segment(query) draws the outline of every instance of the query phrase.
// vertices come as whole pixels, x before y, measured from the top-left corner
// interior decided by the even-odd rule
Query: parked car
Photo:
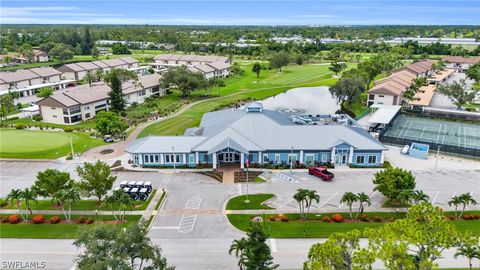
[[[328,171],[326,167],[322,166],[316,166],[318,167],[313,166],[309,168],[309,173],[310,175],[314,175],[320,178],[324,181],[329,181],[333,180],[334,176],[334,175],[332,172]]]
[[[109,143],[114,142],[114,140],[112,136],[108,135],[107,135],[105,136],[104,137],[104,142],[108,142]]]

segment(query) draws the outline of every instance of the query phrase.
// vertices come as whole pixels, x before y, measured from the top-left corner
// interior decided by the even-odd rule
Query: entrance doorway
[[[335,164],[338,165],[347,165],[348,159],[348,155],[344,154],[337,154],[335,157]]]
[[[219,158],[220,162],[227,163],[232,163],[239,162],[240,160],[240,156],[238,153],[230,152],[225,152],[227,153],[223,153],[219,154]]]

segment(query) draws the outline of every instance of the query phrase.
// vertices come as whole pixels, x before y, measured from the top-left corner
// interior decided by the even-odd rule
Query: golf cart
[[[138,193],[138,199],[143,201],[147,200],[147,199],[149,195],[147,192],[147,188],[141,188],[139,192]]]
[[[141,189],[142,188],[144,187],[144,182],[142,181],[137,181],[135,185],[136,187]]]
[[[146,181],[148,182],[145,182],[143,186],[147,189],[147,192],[149,195],[152,191],[153,190],[152,187],[151,181]]]
[[[127,181],[123,181],[120,183],[120,187],[123,188],[127,187]]]
[[[105,135],[104,138],[104,142],[106,142],[110,143],[114,142],[114,138],[110,135]]]
[[[127,185],[128,187],[132,188],[136,187],[136,182],[134,181],[129,181]]]
[[[138,196],[139,189],[135,187],[133,188],[131,188],[129,192],[129,194],[133,200],[138,200],[139,198],[139,194]]]

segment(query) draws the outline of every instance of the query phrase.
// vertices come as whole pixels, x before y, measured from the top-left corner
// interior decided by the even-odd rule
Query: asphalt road
[[[169,263],[176,265],[178,269],[236,269],[236,259],[227,252],[232,240],[245,235],[231,226],[225,217],[223,209],[226,202],[230,197],[246,193],[246,184],[225,185],[203,175],[191,173],[181,173],[173,174],[161,172],[117,172],[118,182],[125,180],[137,180],[150,181],[158,188],[165,188],[168,192],[167,200],[152,224],[150,235],[153,241],[162,247]],[[249,184],[249,193],[275,193],[278,197],[270,203],[281,209],[287,211],[296,211],[296,204],[290,198],[297,188],[313,188],[320,194],[321,200],[311,211],[341,211],[347,207],[339,203],[341,194],[347,191],[364,192],[372,196],[374,203],[369,211],[378,208],[382,200],[381,194],[374,194],[372,180],[374,171],[363,170],[335,171],[336,177],[334,182],[324,182],[305,173],[297,173],[292,176],[275,174],[268,175],[270,182],[262,184]],[[77,250],[71,244],[71,240],[0,239],[0,248],[2,267],[4,262],[24,261],[45,262],[48,269],[71,269]],[[480,172],[471,170],[459,171],[416,171],[417,188],[425,191],[436,204],[443,207],[447,200],[454,194],[470,192],[480,201]],[[54,162],[8,162],[0,161],[0,195],[4,196],[13,188],[21,188],[29,186],[34,182],[36,172],[49,167],[58,168],[73,173],[75,164],[65,164]],[[322,239],[275,239],[269,241],[275,261],[281,265],[281,269],[301,269],[310,247]],[[438,260],[442,267],[467,267],[465,259],[453,259],[453,251],[447,251],[444,259]]]

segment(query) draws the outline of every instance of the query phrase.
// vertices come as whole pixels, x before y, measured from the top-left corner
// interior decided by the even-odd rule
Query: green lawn
[[[111,211],[110,207],[102,203],[99,207],[96,200],[81,200],[72,205],[72,210],[74,211],[78,210],[79,211],[86,211],[90,210],[94,211],[95,209],[100,210]],[[38,204],[31,203],[32,210],[61,210],[61,208],[53,206],[50,200],[38,200]],[[145,210],[155,195],[157,190],[155,188],[146,201],[136,201],[133,210]],[[9,204],[1,209],[17,209],[17,206],[14,204]],[[24,204],[22,203],[21,207],[24,207]]]
[[[243,61],[239,63],[245,71],[243,75],[238,78],[233,76],[225,80],[226,87],[215,87],[201,91],[196,94],[216,96],[218,98],[201,101],[181,114],[161,122],[153,124],[147,127],[140,133],[139,137],[144,137],[150,135],[173,135],[182,134],[186,128],[198,126],[204,113],[217,110],[234,104],[240,101],[251,99],[260,100],[283,92],[292,88],[299,87],[327,85],[333,85],[338,79],[332,78],[332,74],[328,69],[328,65],[311,65],[293,66],[285,67],[281,73],[276,70],[262,70],[259,78],[251,71],[252,63]]]
[[[77,237],[79,228],[87,226],[95,226],[96,222],[92,224],[81,224],[73,223],[69,224],[65,223],[53,224],[8,224],[4,223],[0,224],[0,238],[23,238],[46,239],[73,239]],[[122,228],[133,222],[138,222],[142,215],[129,215],[124,218],[128,221],[122,224],[112,225]],[[114,220],[113,216],[107,215],[98,215],[98,221],[109,220]],[[85,215],[84,218],[91,218],[96,220],[95,215]],[[44,215],[47,220],[54,215]],[[76,219],[81,216],[72,216],[72,219]],[[63,215],[57,215],[63,220],[64,220]],[[1,217],[6,217],[9,215],[1,215]]]
[[[73,125],[67,125],[48,123],[39,121],[35,121],[29,118],[20,118],[18,119],[11,119],[3,121],[4,126],[11,125],[19,124],[23,124],[25,126],[31,126],[42,127],[46,129],[49,128],[56,128],[63,129],[66,127],[68,127],[78,131],[84,131],[95,128],[95,122],[93,119],[85,121],[83,121]]]
[[[75,132],[68,133],[52,131],[36,131],[7,129],[0,129],[0,158],[19,158],[42,159],[55,159],[59,157],[68,155],[71,152],[70,147],[70,141],[69,136],[72,136],[72,141],[75,154],[76,153],[81,153],[93,147],[99,146],[104,144],[103,140],[90,138],[89,133]]]
[[[247,210],[270,209],[275,209],[273,208],[262,204],[265,202],[265,201],[274,197],[274,194],[252,194],[248,196],[249,202],[245,202],[245,201],[247,197],[246,195],[237,196],[229,200],[226,206],[227,211],[228,210]]]
[[[320,221],[322,215],[310,214],[307,221],[299,221],[299,214],[285,214],[289,218],[289,222],[275,221],[273,222],[268,220],[269,215],[262,216],[263,215],[237,214],[228,214],[227,216],[231,224],[240,230],[245,231],[250,227],[251,219],[256,216],[261,216],[264,218],[266,228],[271,237],[278,238],[306,238],[327,237],[331,234],[337,232],[344,233],[356,229],[363,232],[367,228],[375,228],[383,225],[382,223],[370,221],[371,222],[329,223]],[[480,236],[480,220],[459,220],[457,221],[450,221],[456,226],[459,231],[464,231],[469,230],[475,234]],[[396,213],[373,212],[371,213],[367,213],[370,217],[379,216],[385,219],[388,218],[395,218]],[[344,217],[348,217],[348,213],[341,213]],[[474,211],[470,213],[479,213],[480,211]],[[403,217],[403,212],[398,217]],[[330,212],[328,216],[333,215]]]

